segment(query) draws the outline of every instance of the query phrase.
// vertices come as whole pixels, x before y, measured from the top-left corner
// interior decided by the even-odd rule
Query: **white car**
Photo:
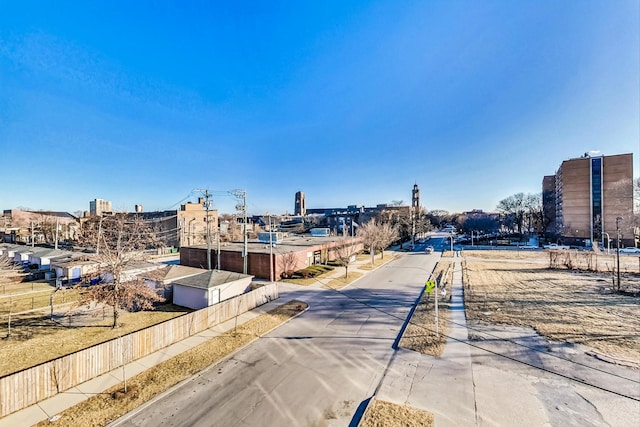
[[[543,248],[547,249],[556,250],[566,250],[570,249],[570,247],[566,245],[560,245],[553,243],[552,244],[548,244],[543,246]]]
[[[630,247],[624,247],[626,248],[622,248],[618,251],[621,253],[630,254],[640,254],[640,248]]]

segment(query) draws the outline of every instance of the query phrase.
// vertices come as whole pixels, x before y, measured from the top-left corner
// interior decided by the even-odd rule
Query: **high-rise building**
[[[295,195],[294,215],[299,215],[304,216],[306,213],[306,205],[305,196],[304,192],[300,191],[298,191]]]
[[[545,219],[549,218],[551,226],[548,230],[570,240],[597,241],[615,240],[616,228],[620,229],[624,240],[633,239],[633,157],[632,153],[607,156],[600,155],[599,152],[589,152],[582,157],[563,161],[555,175],[543,177],[543,215]]]
[[[112,212],[112,206],[111,202],[106,200],[100,199],[96,199],[90,202],[90,215],[97,215],[99,216],[106,212]]]

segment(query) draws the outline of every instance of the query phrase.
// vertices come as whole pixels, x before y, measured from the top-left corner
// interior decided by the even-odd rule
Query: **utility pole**
[[[242,203],[236,205],[236,210],[240,211],[243,215],[243,241],[244,245],[243,252],[243,274],[247,275],[248,267],[248,254],[247,217],[247,213],[246,190],[234,190],[233,193],[236,198],[242,201]]]
[[[616,233],[617,237],[616,254],[616,259],[617,265],[616,269],[617,273],[617,290],[620,291],[621,284],[620,275],[620,255],[619,257],[620,251],[621,237],[619,227],[619,223],[623,218],[619,216],[616,219]]]
[[[31,243],[32,249],[34,246],[34,238],[35,240],[34,228],[33,221],[31,221]]]
[[[271,216],[268,212],[269,235],[269,242],[270,250],[269,254],[270,272],[270,282],[273,282],[273,250],[272,231],[272,227]]]
[[[219,228],[216,234],[217,238],[217,271],[220,271],[221,256],[220,251],[220,231]]]
[[[55,240],[54,249],[57,250],[58,248],[58,242],[59,224],[59,220],[60,219],[56,218],[56,225],[55,236]]]
[[[206,213],[206,221],[205,219],[206,227],[206,232],[207,254],[207,261],[208,271],[212,270],[211,263],[211,250],[210,227],[210,221],[209,214],[211,202],[210,200],[212,194],[206,189],[197,189],[193,191],[198,191],[202,193],[205,198],[204,205]]]
[[[96,255],[99,255],[99,247],[100,239],[102,224],[102,218],[103,220],[102,214],[100,214],[99,223],[98,233],[97,237],[96,248]]]

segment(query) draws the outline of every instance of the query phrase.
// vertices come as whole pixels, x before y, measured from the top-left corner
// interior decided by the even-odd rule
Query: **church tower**
[[[306,215],[306,203],[305,196],[304,192],[300,191],[298,191],[295,195],[294,215],[299,215],[303,216]]]
[[[417,183],[413,185],[412,196],[412,213],[417,214],[420,210],[420,191],[418,187]]]

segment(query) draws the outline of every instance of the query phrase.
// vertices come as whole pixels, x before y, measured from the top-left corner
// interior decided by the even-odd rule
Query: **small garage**
[[[211,270],[197,275],[180,279],[173,282],[173,304],[194,309],[201,309],[218,303],[244,293],[249,289],[253,276],[235,272]]]

